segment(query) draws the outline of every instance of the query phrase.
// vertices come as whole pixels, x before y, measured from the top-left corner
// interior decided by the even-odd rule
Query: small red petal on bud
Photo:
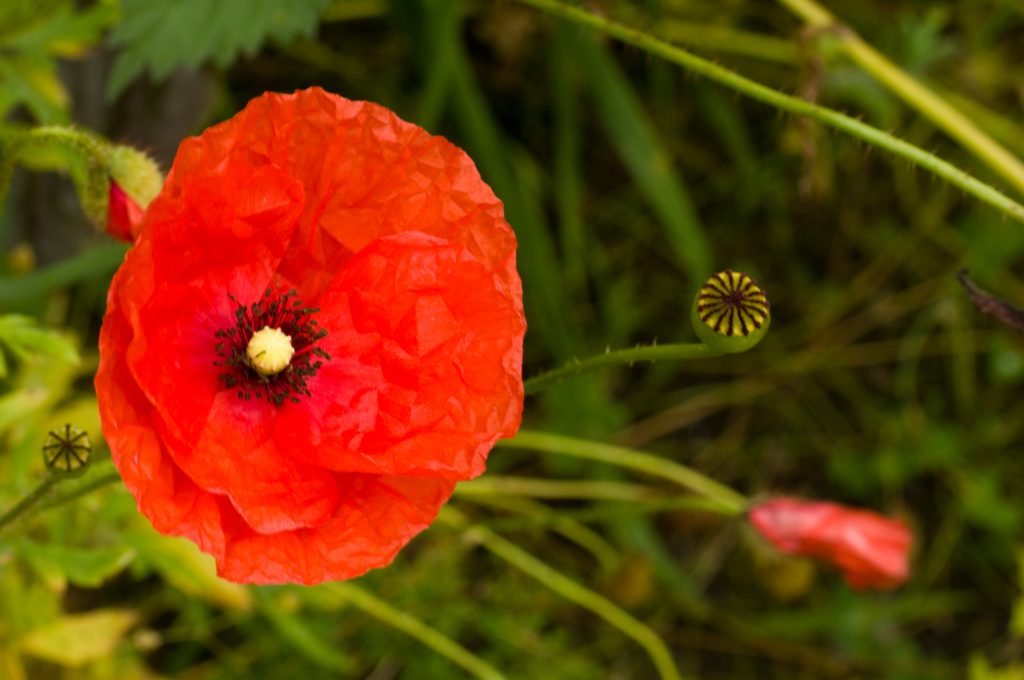
[[[903,521],[827,502],[805,501],[792,498],[777,498],[756,506],[748,515],[755,529],[781,552],[809,557],[838,567],[849,585],[856,589],[890,589],[901,585],[909,577],[909,554],[913,536]]]
[[[115,181],[111,179],[108,199],[107,224],[106,231],[112,236],[120,240],[133,244],[138,235],[143,215],[143,210]]]

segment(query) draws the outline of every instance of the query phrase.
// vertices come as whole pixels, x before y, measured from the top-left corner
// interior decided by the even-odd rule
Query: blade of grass
[[[619,551],[598,533],[577,520],[555,511],[544,504],[521,496],[507,496],[482,493],[478,495],[472,494],[468,495],[468,499],[478,504],[512,512],[524,516],[528,523],[521,522],[520,526],[534,527],[539,526],[547,527],[591,554],[605,573],[610,573],[619,562]],[[497,518],[487,523],[492,526],[502,523],[503,518]]]
[[[652,500],[664,495],[657,489],[637,484],[609,481],[581,480],[561,480],[489,474],[484,477],[460,484],[455,493],[461,496],[477,496],[508,495],[552,499],[618,500],[623,501]]]
[[[585,294],[587,266],[587,237],[582,214],[582,200],[583,192],[580,169],[581,137],[581,118],[579,112],[579,76],[576,56],[567,37],[568,23],[559,20],[556,24],[557,39],[553,42],[550,49],[553,114],[553,171],[556,190],[554,195],[558,217],[558,225],[564,262],[564,276],[571,293],[578,295]]]
[[[703,279],[710,271],[711,249],[705,237],[689,194],[673,165],[673,161],[645,112],[637,95],[618,66],[603,48],[590,35],[577,35],[575,40],[579,63],[596,106],[596,111],[614,147],[657,216],[683,269],[696,279]]]
[[[354,659],[335,648],[329,641],[322,639],[307,625],[301,616],[288,611],[279,605],[270,592],[260,588],[254,588],[250,590],[256,598],[258,610],[270,624],[280,638],[289,643],[294,650],[318,667],[344,675],[354,673]]]
[[[109,273],[118,267],[124,258],[127,246],[120,244],[112,244],[87,250],[73,257],[46,268],[25,276],[0,280],[0,304],[9,304],[44,295],[58,288]]]
[[[426,4],[430,11],[431,20],[423,27],[427,37],[426,43],[430,52],[427,56],[428,67],[424,71],[425,83],[420,93],[417,108],[417,122],[429,131],[437,127],[451,93],[451,88],[454,78],[454,65],[459,56],[457,49],[458,32],[461,25],[459,2],[445,2],[439,3],[433,0],[426,0]]]
[[[1024,206],[955,166],[920,148],[844,114],[778,91],[642,32],[605,18],[554,0],[518,0],[524,3],[598,31],[677,64],[691,71],[781,110],[812,119],[841,131],[900,157],[932,173],[1018,221],[1024,223]]]
[[[439,631],[407,613],[397,609],[351,582],[338,582],[319,586],[323,589],[339,597],[373,617],[419,641],[481,680],[504,680],[505,676],[485,661]]]
[[[593,612],[634,640],[645,649],[663,680],[682,680],[671,654],[664,642],[653,630],[606,598],[579,584],[514,544],[484,527],[470,524],[467,517],[450,506],[442,509],[439,519],[453,527],[465,530],[467,538],[478,543],[490,552],[514,566],[563,597]]]
[[[594,460],[633,470],[672,481],[689,491],[717,501],[723,514],[741,514],[747,506],[747,500],[743,495],[696,471],[661,457],[624,447],[547,433],[521,430],[513,439],[499,440],[497,447],[527,449]]]

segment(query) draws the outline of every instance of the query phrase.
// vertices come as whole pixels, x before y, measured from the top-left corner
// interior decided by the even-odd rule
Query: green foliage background
[[[743,523],[692,510],[672,487],[602,465],[506,448],[493,452],[488,476],[458,492],[452,507],[629,611],[663,637],[685,676],[705,678],[1024,678],[1024,608],[1019,608],[1024,490],[1024,358],[1020,336],[975,314],[954,276],[965,265],[983,285],[1024,306],[1024,227],[915,167],[850,138],[746,99],[647,54],[513,2],[418,0],[201,1],[197,0],[7,0],[0,5],[0,135],[32,124],[74,122],[150,150],[168,168],[177,141],[233,114],[257,93],[319,85],[350,98],[373,100],[467,149],[502,200],[519,240],[528,316],[526,375],[613,347],[690,340],[689,305],[701,275],[726,266],[752,273],[770,294],[774,319],[768,338],[749,354],[695,362],[640,365],[578,377],[527,401],[524,427],[622,444],[686,464],[756,498],[782,493],[834,500],[907,517],[918,536],[911,582],[893,594],[852,593],[834,573],[771,552]],[[155,535],[118,482],[102,442],[92,384],[106,286],[125,249],[87,227],[69,180],[42,171],[75,166],[54,149],[25,158],[0,215],[0,511],[39,485],[46,432],[69,422],[91,433],[97,462],[0,535],[0,678],[451,678],[465,671],[357,602],[346,586],[253,588],[221,582],[192,544]],[[458,643],[511,678],[652,678],[655,671],[640,646],[613,627],[478,546],[470,531],[442,522],[421,536],[389,567],[358,580],[359,588]],[[759,0],[591,2],[589,8],[691,49],[771,86],[837,108],[934,152],[1016,197],[1012,188],[843,55],[830,32],[809,30],[781,4]],[[832,0],[828,7],[904,70],[922,80],[1011,151],[1024,155],[1024,1]],[[508,476],[607,483],[635,500],[539,497],[537,486],[500,486]]]

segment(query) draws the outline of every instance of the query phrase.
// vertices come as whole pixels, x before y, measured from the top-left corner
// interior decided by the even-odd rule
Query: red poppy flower
[[[113,279],[100,340],[101,359],[96,381],[103,427],[114,461],[140,509],[159,531],[190,538],[216,558],[220,575],[238,582],[315,582],[352,577],[389,563],[400,548],[431,523],[457,481],[479,476],[495,440],[515,434],[522,410],[521,358],[525,325],[513,234],[503,217],[502,206],[463,151],[371,103],[349,101],[316,88],[288,95],[264,94],[231,119],[183,142],[162,191],[145,212],[139,238]]]
[[[805,556],[838,566],[849,586],[859,589],[873,588],[886,589],[897,587],[907,579],[909,574],[909,553],[913,537],[904,522],[870,512],[848,508],[834,503],[806,501],[790,498],[777,498],[756,506],[749,514],[750,520],[759,533],[784,553]]]

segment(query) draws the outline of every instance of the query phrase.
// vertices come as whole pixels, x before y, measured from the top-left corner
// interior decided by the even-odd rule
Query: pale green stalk
[[[23,498],[7,511],[0,516],[0,531],[12,523],[29,510],[45,496],[63,477],[56,475],[51,475],[44,480],[39,486]]]
[[[552,0],[518,0],[524,3],[611,36],[621,41],[658,56],[718,83],[784,111],[803,116],[839,130],[893,154],[929,171],[1018,221],[1024,222],[1024,207],[998,190],[929,152],[842,113],[775,90],[647,34],[601,16]]]
[[[445,507],[439,518],[450,525],[465,530],[467,538],[476,542],[492,553],[533,578],[564,598],[593,612],[634,640],[643,647],[648,654],[662,680],[683,680],[665,642],[649,627],[604,597],[572,580],[509,541],[482,526],[470,524],[465,516],[453,508]]]
[[[608,481],[582,480],[553,480],[547,479],[489,474],[483,477],[457,485],[456,495],[469,496],[514,495],[551,499],[561,499],[608,500],[629,502],[657,498],[659,494],[655,489],[636,484]]]
[[[596,532],[577,520],[560,511],[555,511],[546,505],[537,501],[519,496],[481,494],[468,496],[456,493],[478,504],[523,515],[528,520],[535,525],[539,524],[549,528],[594,556],[604,571],[609,572],[619,563],[619,551]],[[502,518],[498,518],[495,523],[502,523]],[[466,484],[459,484],[460,489]]]
[[[322,586],[371,616],[417,640],[453,662],[474,676],[483,680],[505,680],[505,676],[488,663],[448,637],[413,616],[390,605],[363,589],[350,582],[337,582]]]
[[[708,347],[702,343],[681,343],[664,345],[651,345],[610,351],[582,359],[575,359],[566,365],[535,376],[524,381],[525,395],[533,394],[565,379],[598,369],[614,366],[629,365],[639,362],[652,362],[662,360],[687,360],[720,356],[722,353]]]
[[[985,163],[1020,192],[1024,194],[1024,163],[978,127],[973,121],[864,41],[848,27],[837,20],[829,11],[813,0],[778,0],[781,4],[800,17],[813,29],[827,31],[836,38],[840,47],[847,56],[877,79],[895,95],[914,108]]]
[[[498,441],[497,446],[504,448],[527,449],[594,460],[637,471],[671,481],[688,490],[716,502],[721,513],[732,515],[743,514],[749,502],[743,495],[692,469],[658,456],[623,447],[554,434],[521,430],[513,439]]]

